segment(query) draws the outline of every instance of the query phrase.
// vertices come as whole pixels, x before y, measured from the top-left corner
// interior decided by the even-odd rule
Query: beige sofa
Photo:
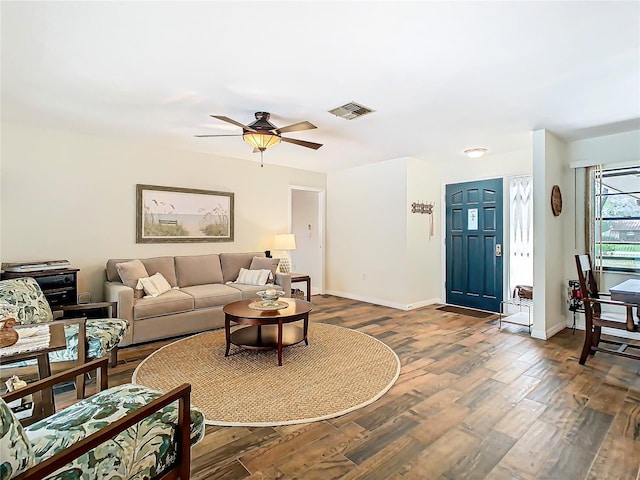
[[[140,260],[150,276],[160,272],[174,289],[153,298],[134,298],[134,289],[122,283],[116,265],[132,259],[109,259],[106,266],[106,281],[104,287],[105,300],[117,302],[118,317],[129,321],[129,330],[118,346],[125,346],[203,331],[224,326],[223,306],[232,302],[257,297],[256,292],[269,287],[231,283],[237,280],[241,268],[249,269],[254,257],[266,257],[263,252],[227,253],[204,255],[154,257]],[[290,297],[291,287],[291,278],[289,274],[276,273],[274,287],[285,291],[285,296]]]

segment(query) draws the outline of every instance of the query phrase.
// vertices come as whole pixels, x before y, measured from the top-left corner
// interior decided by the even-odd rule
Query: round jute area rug
[[[132,382],[165,392],[185,382],[192,385],[191,403],[203,411],[208,425],[275,426],[311,422],[339,416],[372,403],[388,391],[398,378],[400,371],[400,362],[396,354],[382,342],[366,334],[346,328],[320,323],[309,323],[308,346],[303,343],[283,349],[283,366],[277,366],[277,350],[264,351],[248,350],[232,345],[229,357],[225,357],[225,329],[203,333],[166,345],[146,358],[134,371]]]

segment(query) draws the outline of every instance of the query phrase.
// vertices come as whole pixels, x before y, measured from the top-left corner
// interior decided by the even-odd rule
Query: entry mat
[[[450,305],[446,305],[437,308],[437,310],[469,316],[477,318],[488,318],[497,314],[495,313],[478,310]]]

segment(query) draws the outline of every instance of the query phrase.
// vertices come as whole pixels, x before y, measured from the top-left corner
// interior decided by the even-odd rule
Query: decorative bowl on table
[[[265,306],[275,305],[280,297],[284,296],[285,292],[273,289],[266,289],[268,290],[258,291],[255,293],[262,299],[264,307]]]

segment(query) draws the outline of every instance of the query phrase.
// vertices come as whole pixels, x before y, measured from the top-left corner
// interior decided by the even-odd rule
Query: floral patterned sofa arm
[[[73,378],[84,371],[99,369],[99,385],[106,386],[107,359],[101,359],[34,383],[22,389],[1,396],[0,403],[0,480],[36,478],[48,479],[61,478],[98,478],[98,473],[109,472],[109,478],[139,478],[160,479],[171,473],[178,476],[172,478],[188,479],[190,475],[190,447],[204,437],[204,417],[199,410],[190,406],[190,385],[185,384],[165,394],[138,385],[126,384],[104,390],[29,426],[23,427],[5,403]]]

